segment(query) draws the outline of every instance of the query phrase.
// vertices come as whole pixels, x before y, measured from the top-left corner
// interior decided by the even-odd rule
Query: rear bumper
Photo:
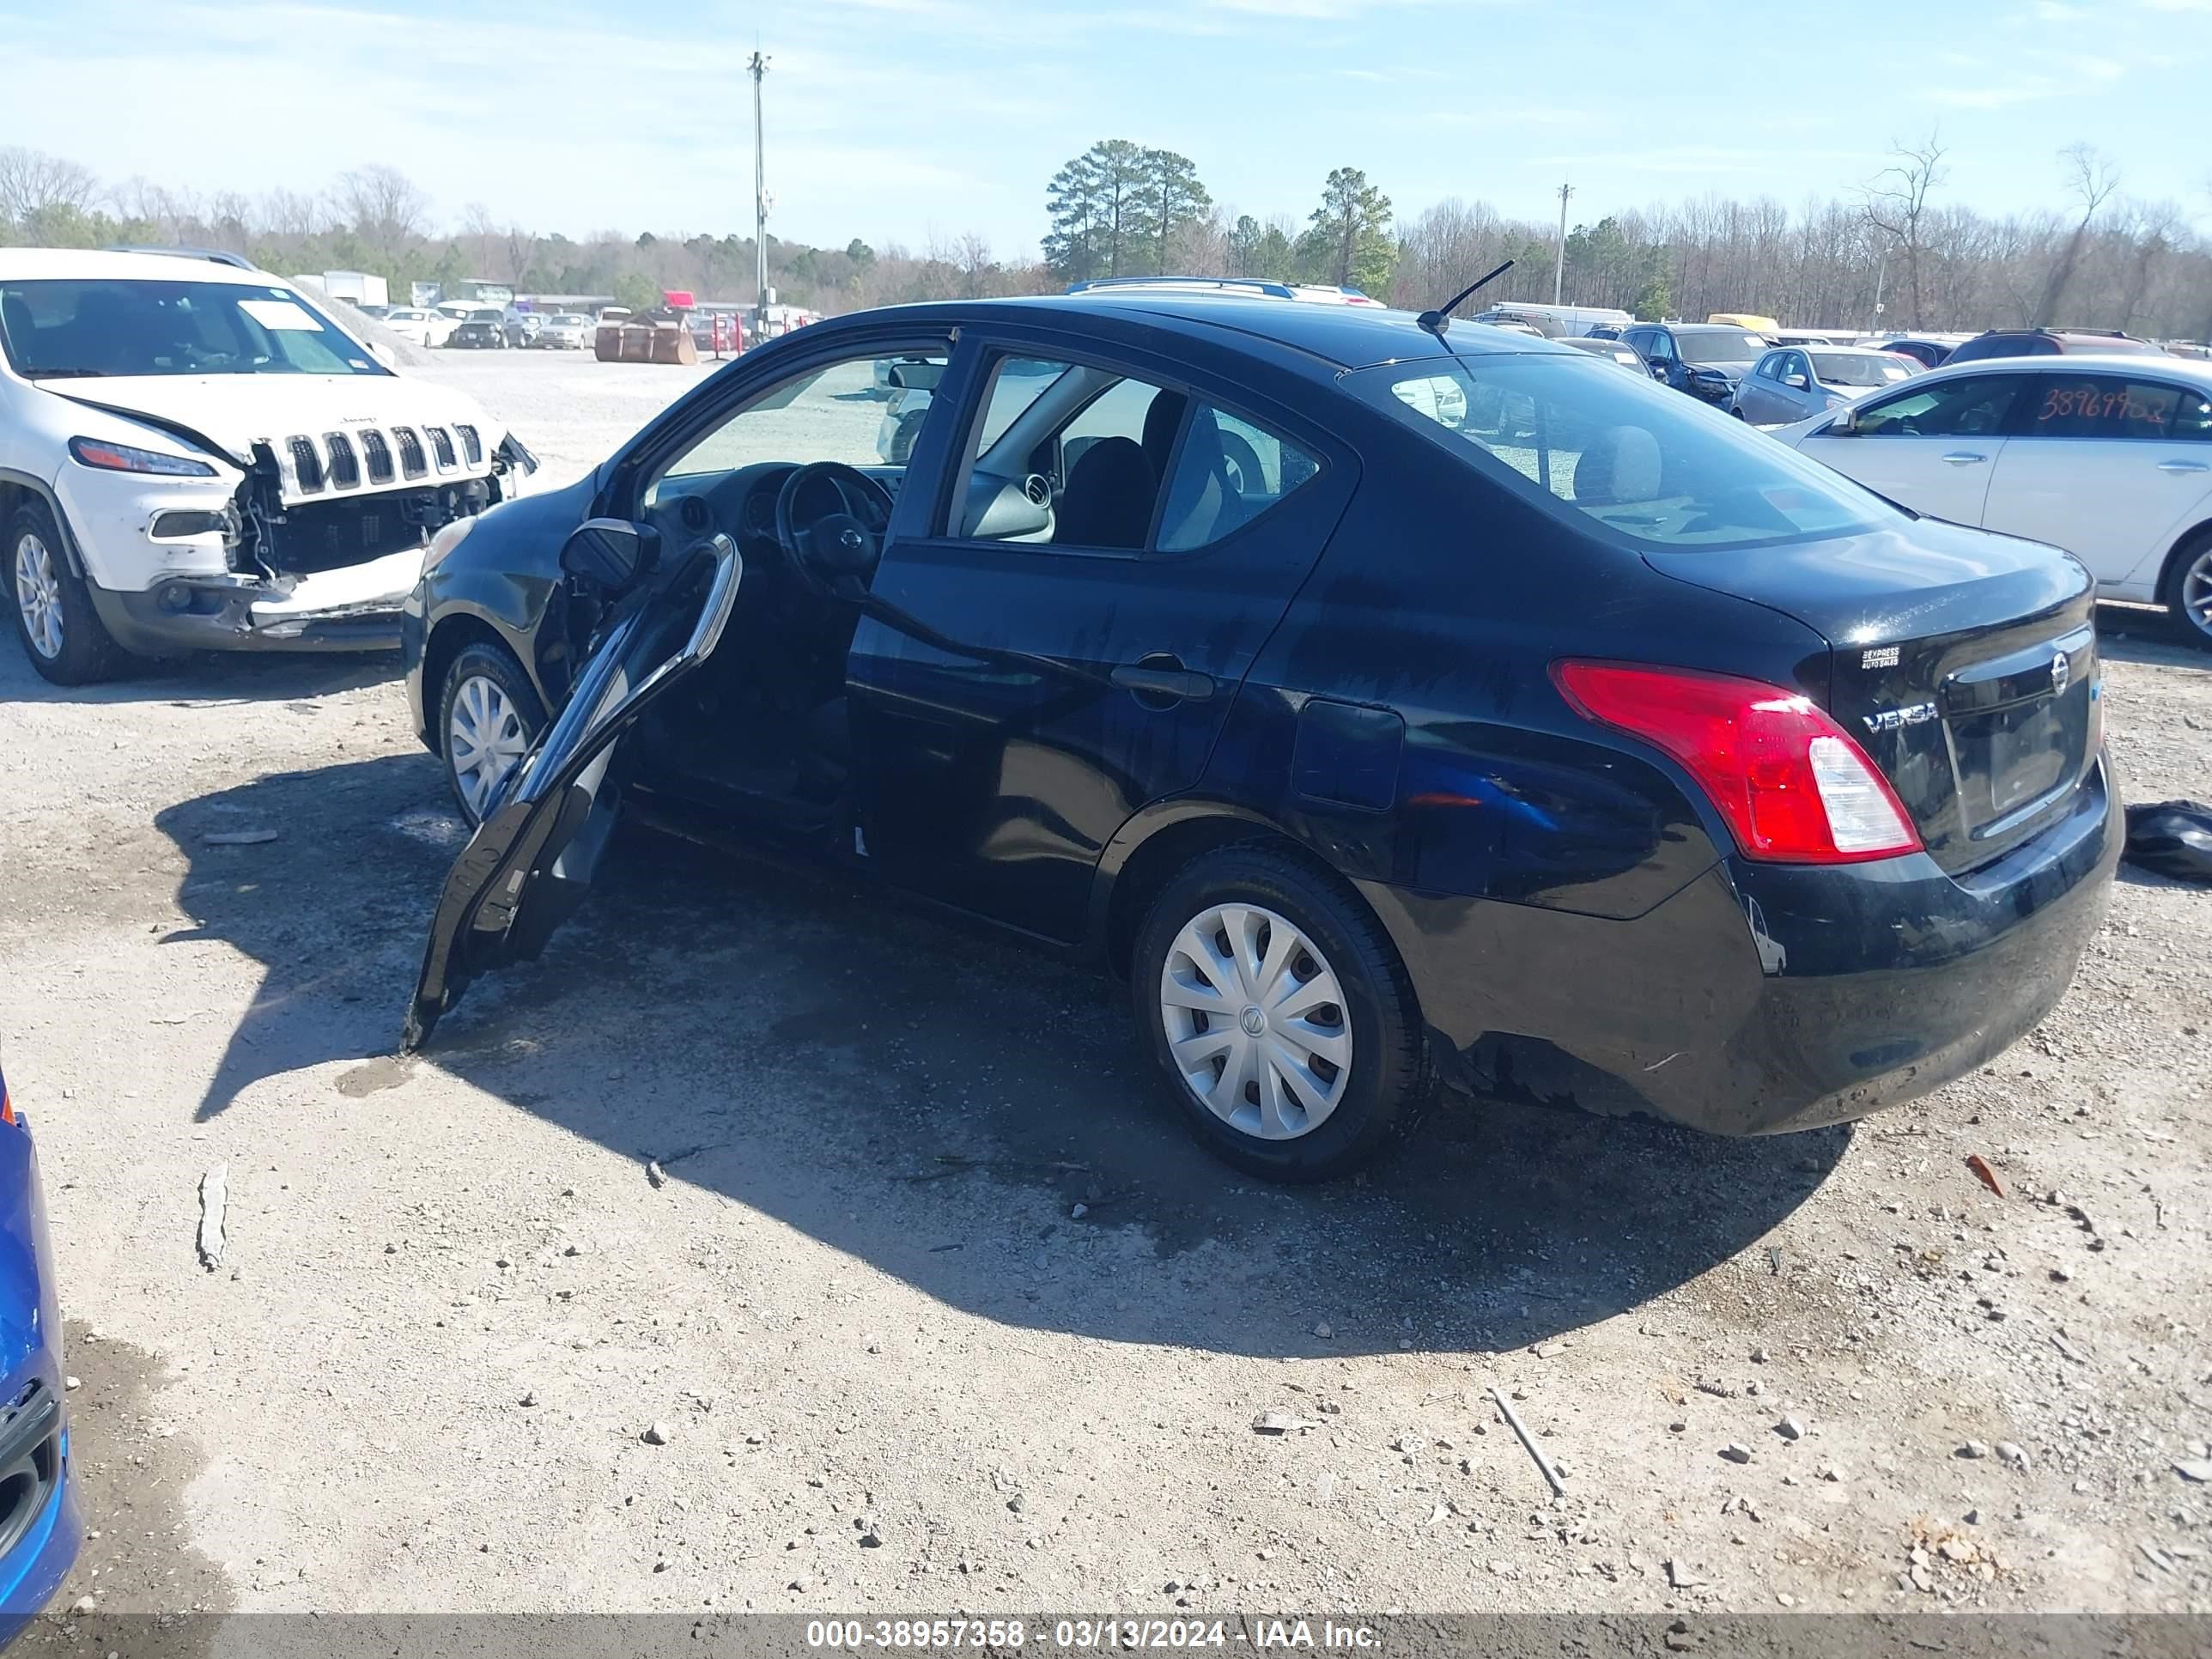
[[[2068,818],[1979,872],[1954,880],[1923,855],[1826,869],[1726,860],[1640,919],[1614,921],[1520,906],[1371,891],[1406,956],[1438,1048],[1480,1088],[1571,1103],[1605,1114],[1647,1114],[1711,1133],[1749,1136],[1843,1122],[1922,1095],[1984,1063],[2038,1024],[2064,994],[2081,952],[2098,928],[2124,837],[2118,793],[2102,759]]]

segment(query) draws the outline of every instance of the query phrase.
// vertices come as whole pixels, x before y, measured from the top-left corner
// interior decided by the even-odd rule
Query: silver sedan
[[[1758,426],[1782,426],[1824,413],[1879,389],[1900,382],[1920,370],[1913,361],[1896,354],[1850,347],[1790,346],[1768,350],[1738,384],[1730,408],[1738,417]]]

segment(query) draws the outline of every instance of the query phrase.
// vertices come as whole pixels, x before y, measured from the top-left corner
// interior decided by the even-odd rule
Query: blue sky
[[[1304,215],[1332,166],[1362,166],[1407,216],[1444,196],[1488,200],[1510,215],[1548,219],[1562,178],[1575,184],[1574,217],[1710,191],[1784,198],[1846,191],[1881,167],[1889,143],[1940,124],[1953,152],[1944,198],[1995,211],[2062,204],[2056,151],[2085,139],[2118,161],[2129,194],[2174,199],[2199,227],[2212,226],[2212,153],[2202,120],[2212,52],[2212,0],[1137,0],[1123,4],[970,0],[809,0],[658,8],[556,0],[509,8],[470,0],[0,1],[8,77],[0,138],[76,157],[112,180],[135,175],[198,191],[315,190],[343,168],[381,160],[411,174],[450,224],[472,203],[542,231],[749,229],[752,125],[744,60],[757,39],[769,55],[769,160],[777,234],[814,242],[922,242],[979,230],[1008,254],[1042,235],[1044,180],[1097,137],[1121,137],[1188,153],[1217,198],[1244,211]]]

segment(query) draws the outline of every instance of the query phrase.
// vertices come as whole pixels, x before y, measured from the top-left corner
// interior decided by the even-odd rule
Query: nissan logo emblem
[[[2068,658],[2063,651],[2054,655],[2051,666],[2051,684],[2054,695],[2064,693],[2070,680],[2070,670]]]

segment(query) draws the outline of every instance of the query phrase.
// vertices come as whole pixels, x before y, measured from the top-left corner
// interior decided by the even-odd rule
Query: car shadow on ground
[[[393,757],[264,779],[173,806],[156,820],[191,860],[179,895],[196,937],[221,939],[265,964],[264,988],[234,1033],[198,1114],[213,1116],[260,1080],[347,1059],[332,1087],[392,1111],[434,1066],[574,1133],[778,1219],[962,1310],[1015,1325],[1255,1354],[1396,1349],[1509,1350],[1638,1306],[1764,1242],[1819,1185],[1850,1139],[1845,1128],[1764,1140],[1718,1141],[1656,1124],[1447,1097],[1410,1148],[1360,1178],[1289,1190],[1245,1179],[1200,1152],[1139,1060],[1121,989],[1028,947],[978,938],[848,883],[737,860],[640,830],[619,837],[590,902],[536,962],[471,988],[418,1062],[391,1060],[434,895],[462,837],[428,757]],[[279,839],[252,847],[206,845],[210,828],[283,824]],[[1780,1272],[1781,1255],[1761,1251],[1743,1271]]]
[[[75,687],[48,683],[31,667],[17,641],[13,647],[0,641],[0,702],[68,702],[91,705],[172,702],[204,707],[234,702],[269,702],[320,696],[396,679],[403,666],[398,651],[307,653],[206,653],[170,659],[141,661],[118,678]]]
[[[2197,645],[2175,615],[2163,609],[2105,603],[2098,607],[2095,617],[2100,655],[2107,659],[2192,670],[2212,674],[2212,653]]]

